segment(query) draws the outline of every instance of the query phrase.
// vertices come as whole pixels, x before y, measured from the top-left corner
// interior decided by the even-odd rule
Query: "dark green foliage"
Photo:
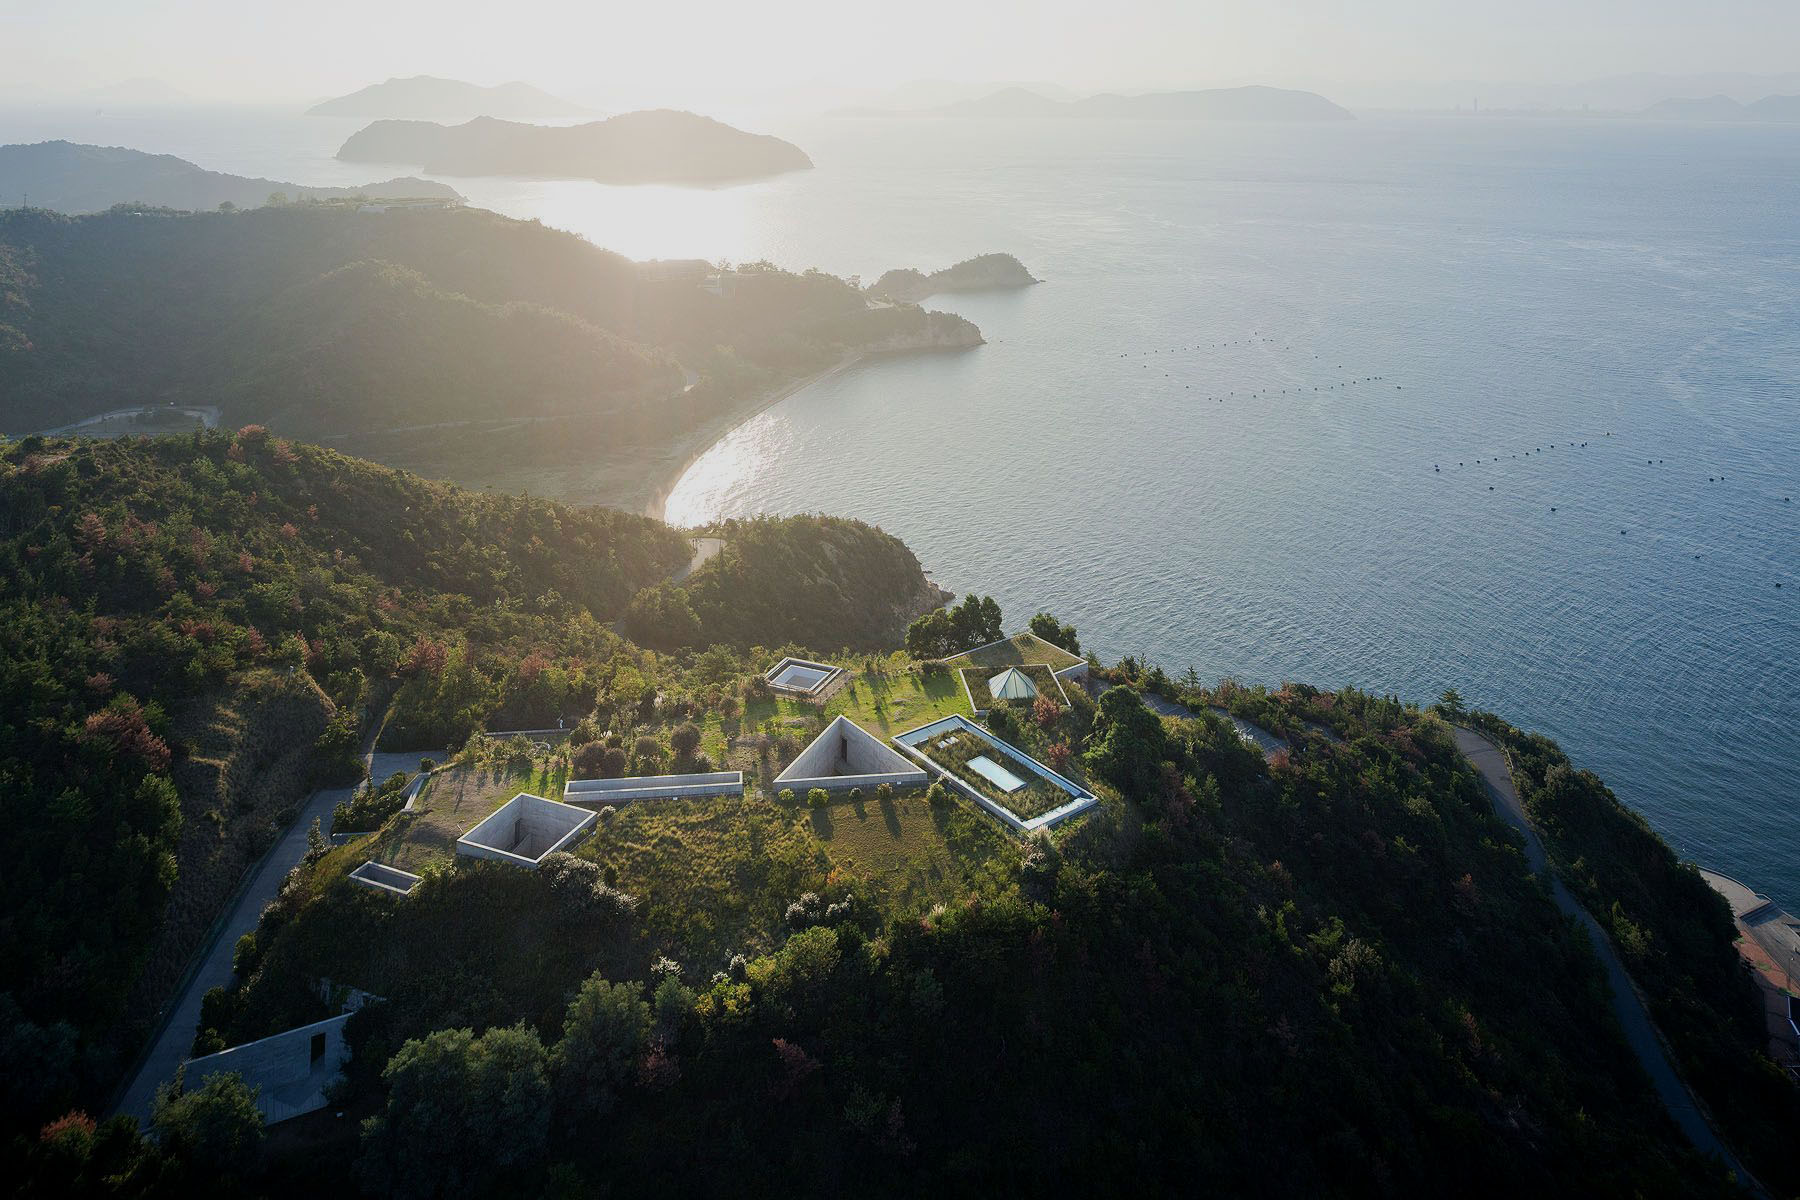
[[[105,1028],[115,1052],[134,1030],[121,1022],[126,991],[159,925],[174,877],[183,808],[171,777],[186,752],[164,712],[232,690],[246,674],[314,673],[325,679],[404,672],[392,727],[408,735],[448,740],[511,705],[555,705],[590,702],[595,688],[574,659],[602,660],[620,643],[603,626],[639,588],[686,560],[687,543],[657,524],[635,516],[466,492],[248,429],[139,442],[30,441],[0,445],[0,781],[0,813],[14,832],[0,852],[0,949],[24,1018],[41,1026],[65,1020],[88,1035]],[[358,714],[338,712],[318,741],[326,778],[343,778],[360,742]],[[109,1085],[105,1056],[72,1056],[90,1097]],[[558,657],[530,654],[534,645],[558,645]]]
[[[1001,609],[991,597],[979,597],[971,593],[958,605],[945,609],[934,609],[913,621],[906,631],[906,649],[914,658],[940,658],[1000,640],[1003,636]]]
[[[564,1017],[562,1035],[550,1054],[549,1071],[560,1111],[569,1114],[576,1126],[611,1113],[621,1093],[632,1080],[639,1059],[648,1047],[651,1030],[651,1008],[644,1000],[641,982],[610,983],[597,972],[581,984]]]
[[[228,1178],[246,1174],[255,1166],[264,1134],[264,1121],[253,1092],[235,1072],[212,1076],[196,1089],[184,1090],[166,1085],[156,1096],[151,1122],[164,1148],[177,1156]]]
[[[1160,718],[1146,706],[1133,689],[1115,686],[1101,696],[1096,710],[1087,758],[1088,765],[1099,775],[1130,793],[1147,797],[1155,796],[1167,747],[1167,736]]]
[[[478,1037],[467,1029],[442,1030],[400,1046],[382,1074],[389,1088],[386,1109],[364,1123],[364,1154],[357,1164],[359,1177],[372,1193],[406,1200],[482,1196],[503,1180],[518,1188],[540,1168],[548,1139],[547,1114],[551,1099],[544,1048],[535,1031],[520,1027],[490,1029]]]
[[[332,820],[333,833],[374,831],[403,806],[408,779],[403,772],[397,772],[378,787],[370,787],[358,793],[348,802],[341,802],[335,807]]]
[[[1029,623],[1029,630],[1039,637],[1074,654],[1081,654],[1077,631],[1073,625],[1060,622],[1049,612],[1041,611],[1032,617]]]
[[[687,580],[683,589],[701,628],[693,644],[784,645],[880,650],[893,645],[914,613],[930,603],[931,590],[916,557],[901,541],[864,522],[821,516],[730,520],[712,531],[725,540],[725,547]]]

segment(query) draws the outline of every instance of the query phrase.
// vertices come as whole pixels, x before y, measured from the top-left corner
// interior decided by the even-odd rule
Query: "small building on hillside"
[[[589,833],[597,819],[597,813],[527,793],[521,793],[466,832],[456,843],[456,854],[496,861],[535,870],[547,855],[571,848]]]
[[[325,1107],[327,1089],[339,1077],[350,1052],[342,1032],[350,1014],[346,1013],[186,1062],[182,1085],[189,1091],[199,1088],[211,1076],[236,1072],[257,1093],[256,1105],[269,1125]]]

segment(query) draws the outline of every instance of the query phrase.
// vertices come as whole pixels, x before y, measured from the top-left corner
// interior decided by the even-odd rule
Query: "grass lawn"
[[[957,671],[967,689],[974,711],[984,712],[992,708],[995,702],[991,694],[989,680],[1002,669],[986,666],[962,666]],[[1063,708],[1070,707],[1066,692],[1050,667],[1043,664],[1023,664],[1017,668],[1028,677],[1037,689],[1038,695],[1048,695]],[[1034,696],[1031,700],[1004,702],[1023,710],[1029,710],[1036,701]]]
[[[468,830],[521,791],[560,801],[567,772],[559,768],[550,770],[463,764],[438,773],[424,785],[412,811],[396,814],[370,844],[364,857],[416,873],[430,863],[446,864],[455,857],[457,840]]]
[[[820,810],[800,810],[802,827],[823,844],[835,867],[864,881],[877,902],[886,910],[920,911],[937,902],[949,903],[977,890],[986,894],[1009,885],[1010,865],[1018,854],[1014,843],[992,820],[963,801],[935,807],[925,800],[923,791],[910,791],[883,803],[869,793],[859,802],[842,799]]]
[[[996,669],[1006,666],[1036,664],[1047,666],[1053,670],[1060,670],[1084,661],[1081,657],[1070,653],[1027,632],[1014,635],[1006,641],[953,656],[943,660],[954,669],[969,666],[990,666]]]
[[[640,899],[642,919],[654,936],[667,939],[684,963],[704,966],[706,975],[723,966],[733,951],[753,955],[774,949],[785,932],[785,907],[803,892],[821,890],[831,866],[823,848],[785,811],[754,797],[730,796],[696,799],[636,801],[619,808],[613,818],[597,823],[593,837],[577,852],[617,872],[617,886]]]

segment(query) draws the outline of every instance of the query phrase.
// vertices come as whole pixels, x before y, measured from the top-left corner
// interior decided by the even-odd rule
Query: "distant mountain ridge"
[[[408,78],[391,78],[347,95],[322,102],[309,109],[306,115],[353,117],[458,120],[481,116],[501,118],[543,118],[587,115],[590,110],[519,81],[486,87],[462,81],[422,75]]]
[[[28,196],[33,206],[71,214],[102,211],[120,203],[137,203],[153,207],[195,211],[211,210],[228,203],[240,208],[260,207],[277,191],[294,200],[346,199],[361,195],[377,198],[413,197],[461,200],[460,194],[447,185],[406,176],[355,187],[317,187],[210,171],[175,156],[150,154],[130,149],[56,141],[0,146],[0,196],[10,203]]]
[[[1722,94],[1701,98],[1669,98],[1658,102],[1641,111],[1638,116],[1650,119],[1704,121],[1790,123],[1800,123],[1800,95],[1768,95],[1748,105]]]
[[[933,115],[957,118],[1070,118],[1253,121],[1338,121],[1355,119],[1352,113],[1315,92],[1256,86],[1125,95],[1106,93],[1065,101],[1051,99],[1024,88],[1010,87],[983,97],[909,114],[852,109],[844,115]]]
[[[484,118],[453,126],[420,121],[379,120],[348,139],[336,155],[342,161],[414,164],[431,174],[459,176],[504,176],[545,179],[588,179],[617,184],[719,184],[812,168],[811,159],[795,145],[770,135],[752,134],[698,114],[664,109],[621,114],[601,121],[569,126],[541,126]]]

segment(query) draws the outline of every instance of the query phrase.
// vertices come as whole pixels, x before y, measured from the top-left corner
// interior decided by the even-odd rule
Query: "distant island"
[[[409,78],[392,78],[316,105],[306,112],[311,116],[458,120],[481,116],[501,118],[549,118],[587,115],[590,110],[519,81],[486,87],[462,81],[421,75]]]
[[[590,179],[613,184],[721,184],[811,168],[813,162],[797,146],[773,136],[748,133],[695,113],[652,109],[579,125],[551,127],[480,118],[455,127],[421,121],[379,120],[351,137],[336,155],[342,161],[416,164],[429,173],[459,176],[506,176],[542,179]]]
[[[1101,94],[1068,101],[1055,100],[1023,88],[1008,88],[977,99],[954,103],[940,108],[911,112],[871,109],[844,109],[833,115],[876,116],[928,115],[959,118],[1015,119],[1070,118],[1248,121],[1339,121],[1355,119],[1349,111],[1316,93],[1260,86],[1232,88],[1153,93],[1138,95]]]
[[[341,200],[364,196],[374,199],[410,198],[461,201],[461,195],[446,184],[406,177],[354,187],[318,187],[214,172],[172,155],[154,155],[130,149],[55,141],[0,146],[0,194],[9,204],[28,197],[33,206],[71,214],[101,211],[121,203],[194,211],[215,209],[224,204],[247,209],[264,205],[277,192],[289,200]]]
[[[1003,253],[990,253],[962,261],[950,267],[927,274],[911,268],[886,271],[868,290],[873,295],[906,302],[916,302],[936,294],[1029,286],[1038,282],[1015,256]]]
[[[1800,95],[1770,95],[1747,105],[1723,94],[1700,98],[1669,98],[1652,105],[1636,115],[1649,119],[1696,121],[1792,123],[1800,122]]]

